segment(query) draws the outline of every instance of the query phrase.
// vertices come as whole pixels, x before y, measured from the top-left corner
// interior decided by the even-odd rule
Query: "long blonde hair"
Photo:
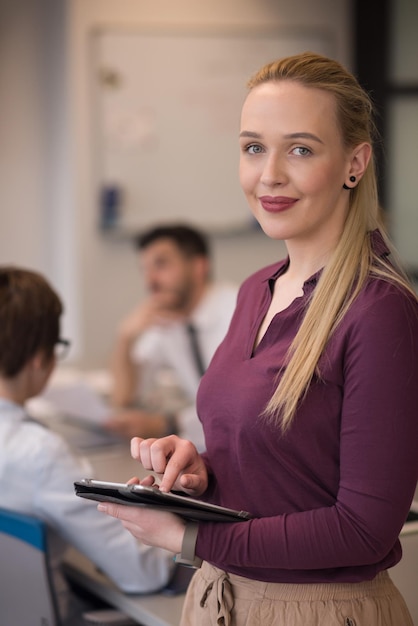
[[[396,253],[385,232],[379,206],[374,158],[372,158],[363,177],[350,192],[348,214],[340,240],[329,261],[325,267],[306,309],[303,321],[289,349],[286,366],[281,379],[264,412],[286,431],[294,417],[299,404],[306,394],[311,381],[318,368],[318,362],[330,337],[341,321],[370,274],[398,284],[414,295],[414,291],[400,267],[399,262],[393,265],[374,253],[369,232],[379,229],[390,251],[396,260]],[[337,120],[345,147],[349,149],[366,141],[372,145],[377,137],[373,119],[373,106],[371,100],[352,74],[336,61],[315,53],[307,52],[270,63],[261,68],[247,83],[250,89],[267,82],[286,80],[293,80],[305,86],[325,90],[335,97]]]

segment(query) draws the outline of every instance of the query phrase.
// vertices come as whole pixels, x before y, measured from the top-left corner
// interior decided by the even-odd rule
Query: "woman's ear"
[[[357,182],[361,179],[364,174],[366,170],[372,155],[372,149],[370,143],[364,142],[354,148],[351,154],[351,158],[349,161],[349,169],[347,173],[347,180],[349,180],[350,176],[354,176]]]

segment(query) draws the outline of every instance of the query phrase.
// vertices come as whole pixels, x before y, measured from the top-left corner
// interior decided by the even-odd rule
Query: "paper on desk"
[[[84,420],[96,425],[103,425],[110,418],[112,411],[101,396],[94,390],[82,381],[78,381],[68,385],[58,386],[51,386],[44,391],[42,397],[52,404],[54,408],[59,414]]]

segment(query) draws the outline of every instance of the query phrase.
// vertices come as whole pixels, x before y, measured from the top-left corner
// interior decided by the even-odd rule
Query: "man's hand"
[[[146,330],[152,326],[157,325],[163,325],[177,320],[182,319],[183,315],[176,311],[163,306],[155,296],[151,295],[131,312],[122,322],[119,327],[119,338],[125,342],[132,343]]]
[[[118,411],[115,416],[108,420],[104,425],[106,429],[122,437],[130,439],[134,437],[139,436],[146,438],[151,437],[164,437],[167,433],[167,419],[165,415],[137,409],[128,409]]]

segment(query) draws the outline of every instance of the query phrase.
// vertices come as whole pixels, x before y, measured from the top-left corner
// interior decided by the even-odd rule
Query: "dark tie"
[[[195,363],[195,365],[200,377],[204,375],[205,369],[203,362],[202,355],[198,344],[196,327],[191,323],[187,323],[186,327],[190,342],[190,344]]]

